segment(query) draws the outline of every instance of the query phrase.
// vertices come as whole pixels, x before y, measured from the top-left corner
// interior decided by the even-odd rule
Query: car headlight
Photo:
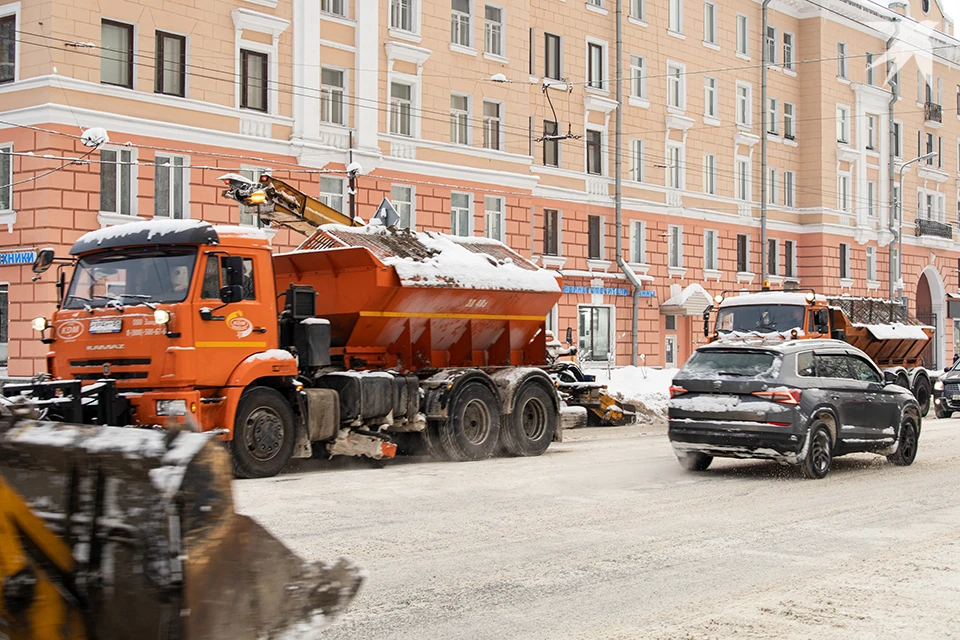
[[[155,309],[154,312],[154,319],[156,323],[162,325],[166,325],[170,321],[171,315],[169,311],[162,309]]]
[[[31,322],[32,328],[36,331],[44,331],[48,327],[48,323],[45,317],[35,317]]]
[[[941,380],[936,380],[933,386],[934,390],[938,391],[942,391],[944,388],[944,382]]]
[[[164,416],[187,415],[187,405],[186,400],[179,399],[181,400],[156,400],[156,414],[159,416]]]

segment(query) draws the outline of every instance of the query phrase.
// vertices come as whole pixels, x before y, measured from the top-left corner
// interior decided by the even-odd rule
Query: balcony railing
[[[953,231],[951,224],[923,218],[917,218],[915,228],[917,236],[931,236],[952,239]]]
[[[942,105],[930,102],[926,102],[924,106],[925,120],[927,122],[942,123]]]

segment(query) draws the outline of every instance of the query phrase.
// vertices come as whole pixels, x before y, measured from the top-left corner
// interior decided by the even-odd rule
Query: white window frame
[[[683,34],[683,0],[668,0],[668,31],[677,34]]]
[[[867,182],[867,216],[872,219],[876,219],[878,216],[877,198],[878,192],[878,183],[872,180]]]
[[[837,104],[836,107],[836,124],[837,134],[836,139],[838,144],[851,144],[850,115],[851,111],[849,106]]]
[[[190,160],[188,156],[175,154],[157,153],[154,159],[154,217],[172,219],[190,219],[190,195],[189,191],[190,183]],[[164,216],[158,214],[157,203],[159,201],[157,173],[162,170],[169,172],[167,202],[168,214]],[[176,169],[179,169],[181,176],[181,216],[177,218],[173,215],[176,203],[174,196],[175,191],[173,187],[173,175]],[[167,164],[160,164],[160,160],[166,160]],[[180,165],[174,164],[176,160],[180,160]]]
[[[645,4],[646,0],[630,0],[630,9],[629,18],[641,22],[646,22],[646,13]]]
[[[837,42],[837,78],[844,80],[849,80],[848,47],[846,42]]]
[[[781,272],[780,265],[780,241],[776,238],[768,238],[767,257],[767,271],[769,276],[780,276]]]
[[[8,154],[9,169],[5,175],[0,175],[0,187],[5,187],[5,191],[7,192],[8,206],[0,209],[0,213],[12,213],[14,210],[13,206],[14,192],[14,159],[16,156],[12,155],[14,152],[14,143],[5,143],[0,145],[0,153]]]
[[[102,218],[110,219],[115,218],[123,220],[128,220],[138,216],[138,152],[136,148],[112,146],[102,146],[99,151],[111,151],[117,154],[114,163],[105,162],[100,157],[100,172],[106,165],[113,164],[116,168],[116,195],[117,211],[103,210],[102,197],[99,208],[99,212]],[[130,196],[129,213],[122,213],[121,198],[122,189],[121,172],[122,163],[129,163]],[[124,153],[129,153],[129,160],[122,159]]]
[[[790,207],[796,207],[796,173],[791,170],[785,170],[783,182],[784,190],[784,205]]]
[[[876,57],[874,53],[870,52],[866,52],[865,57],[865,84],[872,86],[875,84],[875,71]]]
[[[404,205],[409,205],[409,230],[416,230],[416,186],[412,184],[391,184],[391,202],[398,214],[402,216],[401,209],[405,208]],[[404,189],[408,190],[410,201],[406,201],[396,196],[395,193],[397,189]]]
[[[778,187],[777,182],[777,176],[778,170],[774,167],[768,167],[768,181],[767,192],[768,204],[777,205],[777,192]]]
[[[664,337],[664,368],[670,369],[677,367],[679,358],[678,357],[677,348],[678,344],[676,335],[671,334]],[[672,359],[668,359],[668,354],[672,354]]]
[[[768,96],[767,113],[767,133],[777,136],[779,133],[778,104],[778,100]]]
[[[735,239],[735,245],[734,256],[737,272],[739,274],[748,274],[752,273],[751,252],[752,239],[750,233],[740,233]],[[739,251],[739,237],[741,236],[745,237],[745,247],[744,264],[745,270],[740,270]]]
[[[866,134],[865,149],[872,151],[876,151],[878,146],[877,125],[878,120],[877,116],[871,114],[867,114],[866,119]]]
[[[345,192],[345,179],[327,175],[329,176],[321,176],[319,187],[319,195],[318,199],[324,204],[344,214],[347,208],[347,196]],[[339,187],[339,192],[329,191],[323,191],[324,180],[329,184],[336,182]],[[340,207],[335,206],[339,202]]]
[[[235,9],[232,13],[235,27],[235,64],[234,75],[237,80],[235,84],[235,108],[240,109],[242,88],[241,75],[241,49],[264,54],[268,56],[267,63],[268,74],[267,81],[267,100],[268,106],[266,114],[275,116],[279,111],[279,93],[277,89],[279,78],[279,38],[289,27],[289,22],[273,16],[251,12],[242,13]],[[247,31],[253,31],[271,36],[271,44],[242,39],[242,34]],[[250,113],[264,113],[256,110]]]
[[[451,235],[468,237],[474,235],[474,220],[473,209],[474,205],[472,193],[453,191],[450,198],[450,207],[451,223],[450,225]],[[458,218],[454,217],[454,196],[463,196],[467,198],[467,207],[457,207],[457,214],[466,211],[467,224],[468,228],[465,233],[460,233],[459,225],[457,223]]]
[[[903,154],[903,137],[904,129],[902,121],[894,120],[894,128],[898,135],[895,136],[894,155],[898,158],[902,158]]]
[[[10,84],[14,84],[20,81],[21,57],[21,1],[16,1],[0,6],[0,18],[15,16],[14,25],[15,32],[14,55],[14,75],[13,80]],[[135,27],[134,36],[136,43],[136,29]],[[99,64],[99,59],[96,63]],[[134,54],[136,57],[136,50]]]
[[[504,197],[498,196],[484,195],[484,233],[485,237],[496,239],[501,242],[505,242],[506,232],[506,201]],[[499,232],[495,235],[491,235],[491,227],[493,220],[498,219],[499,225]],[[491,208],[491,203],[495,203],[496,208]]]
[[[416,116],[418,104],[418,82],[411,76],[399,77],[395,76],[388,79],[388,99],[387,130],[392,135],[414,138],[419,138],[419,120]],[[409,133],[402,133],[399,126],[395,132],[393,124],[393,119],[395,106],[394,101],[395,99],[392,94],[392,86],[395,84],[409,87],[410,91],[410,97],[408,101],[403,101],[409,104]],[[398,122],[401,114],[398,111]]]
[[[738,201],[745,202],[752,202],[752,164],[749,157],[737,155],[734,160],[734,188],[735,186],[734,196]]]
[[[631,55],[630,60],[630,96],[636,98],[643,100],[647,100],[646,73],[646,60],[644,56]]]
[[[542,251],[542,255],[553,257],[563,257],[563,210],[553,207],[543,207],[544,225],[544,235],[546,235],[546,211],[553,211],[557,214],[556,227],[556,254],[547,253],[546,239],[540,238],[543,243]]]
[[[717,158],[715,154],[703,153],[703,192],[710,195],[716,195]]]
[[[736,124],[740,127],[752,128],[752,84],[737,80],[736,85],[736,101],[735,105],[736,115]],[[745,106],[742,102],[742,90],[746,90],[745,97]]]
[[[609,88],[606,84],[609,82],[608,65],[608,51],[609,49],[607,41],[587,36],[585,45],[586,61],[586,82],[585,86],[586,90],[593,92],[609,93]],[[599,71],[601,75],[600,79],[593,78],[592,75],[594,70],[591,58],[591,45],[600,48]]]
[[[321,122],[325,124],[345,127],[349,125],[349,102],[347,93],[349,85],[348,70],[344,68],[336,67],[327,65],[323,65],[321,69]],[[324,108],[324,103],[325,99],[330,102],[330,114],[332,117],[333,109],[332,99],[339,88],[341,108],[341,115],[342,121],[338,122],[332,119],[325,119]],[[341,73],[342,82],[342,86],[338,88],[334,85],[328,85],[322,83],[323,70],[327,70]]]
[[[716,77],[708,76],[704,76],[704,117],[719,119],[719,100],[718,81]]]
[[[630,179],[637,182],[644,182],[644,140],[640,139],[630,139],[629,170]]]
[[[585,128],[584,141],[584,155],[583,172],[589,175],[607,176],[607,143],[606,145],[607,133],[606,128],[594,125],[591,125]],[[600,139],[599,145],[600,155],[600,173],[589,173],[589,149],[588,145],[589,141],[587,134],[591,132],[600,133]]]
[[[876,258],[876,248],[871,246],[865,247],[866,263],[866,281],[877,281]]]
[[[782,68],[786,71],[794,72],[795,68],[795,58],[794,53],[796,45],[796,37],[794,33],[784,31],[782,37],[783,44],[782,53]]]
[[[684,254],[683,249],[684,241],[683,227],[680,225],[668,225],[667,236],[667,264],[669,269],[680,269],[684,268]],[[677,263],[673,263],[674,254],[676,251]],[[676,244],[679,239],[679,245]]]
[[[789,103],[785,102],[783,111],[784,117],[783,119],[784,123],[784,138],[788,140],[796,140],[796,105],[793,103]]]
[[[686,110],[686,65],[672,60],[667,60],[666,64],[667,100],[667,108],[681,111],[682,112]],[[671,90],[671,84],[676,85],[676,91]]]
[[[587,244],[586,242],[586,255],[588,260],[605,260],[606,255],[606,243],[605,239],[606,223],[606,216],[599,214],[591,214],[586,215],[587,224],[586,229]],[[598,257],[590,257],[590,218],[595,217],[599,219],[599,252]]]
[[[784,277],[795,279],[798,278],[797,271],[796,253],[797,245],[796,240],[784,240]]]
[[[716,4],[708,0],[704,2],[704,27],[703,42],[712,45],[718,45],[717,38],[717,17],[718,13]]]
[[[849,212],[851,200],[852,176],[849,171],[837,171],[837,210],[844,212]]]
[[[551,32],[544,32],[543,36],[544,56],[544,79],[558,80],[564,77],[563,73],[564,55],[564,37],[558,34]],[[549,61],[549,55],[550,50],[547,47],[547,43],[551,38],[556,39],[557,45],[557,58],[556,62],[557,70],[557,78],[553,78],[548,75]]]
[[[646,221],[640,220],[630,220],[630,261],[632,264],[643,265],[647,265],[647,232]]]
[[[715,271],[719,270],[719,236],[718,231],[711,229],[704,230],[703,241],[703,247],[704,251],[703,256],[704,260],[703,267],[704,271]]]
[[[764,34],[763,46],[767,47],[767,56],[768,54],[767,64],[771,66],[778,66],[777,61],[777,55],[779,40],[779,31],[777,27],[767,24],[768,33]],[[770,36],[770,32],[772,32],[773,36]]]
[[[450,106],[450,140],[451,144],[463,145],[470,146],[472,137],[472,95],[456,92],[451,92],[451,103],[454,98],[462,98],[465,100],[466,110],[455,109],[452,103]],[[464,139],[460,139],[462,133]]]
[[[749,17],[739,12],[736,16],[736,54],[739,56],[749,58]]]
[[[491,56],[501,58],[505,58],[506,54],[506,6],[500,5],[493,3],[484,3],[484,45],[485,53]],[[499,51],[491,50],[490,43],[492,31],[497,25],[499,28]],[[500,11],[500,21],[496,22],[489,20],[486,15],[486,11],[487,7],[493,8]]]
[[[454,47],[461,47],[467,49],[474,49],[474,33],[475,0],[467,0],[469,7],[469,12],[465,13],[453,9],[451,3],[450,44]]]
[[[685,188],[686,168],[685,159],[685,147],[684,143],[671,140],[668,140],[666,144],[667,155],[665,165],[665,184],[666,188],[684,190]]]
[[[321,0],[321,12],[328,15],[331,15],[343,18],[347,18],[349,14],[348,4],[347,0]],[[335,2],[340,2],[342,8],[342,12],[337,12],[330,8]],[[323,5],[328,4],[328,8],[324,9]]]
[[[842,279],[851,279],[851,245],[848,243],[840,243],[839,246],[846,249],[838,249],[840,261],[839,269],[840,267],[839,277]]]
[[[388,9],[389,14],[388,21],[388,27],[392,36],[396,33],[418,35],[420,31],[420,0],[391,0]],[[404,28],[402,19],[404,5],[408,5],[410,28]]]
[[[483,144],[484,148],[491,150],[500,151],[504,151],[504,120],[505,106],[504,102],[485,98],[482,101],[481,107],[482,111],[481,115],[482,121]],[[488,103],[497,106],[498,113],[496,120],[498,124],[497,129],[497,134],[495,139],[496,147],[488,145],[491,138],[489,134],[489,123],[495,119],[486,115],[486,110],[485,108]]]

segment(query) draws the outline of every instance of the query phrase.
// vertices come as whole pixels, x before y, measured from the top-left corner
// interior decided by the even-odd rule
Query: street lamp
[[[902,164],[899,169],[899,179],[898,196],[896,204],[896,208],[898,219],[897,241],[898,245],[897,270],[897,299],[903,301],[903,272],[902,268],[903,258],[903,216],[902,212],[903,206],[903,177],[904,169],[911,164],[930,159],[937,156],[937,152],[930,152],[910,160]]]

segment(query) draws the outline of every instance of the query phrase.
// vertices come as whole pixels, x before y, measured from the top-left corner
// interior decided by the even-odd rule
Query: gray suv
[[[919,406],[909,390],[884,381],[884,376],[864,353],[844,342],[829,340],[800,340],[768,342],[759,341],[719,341],[699,348],[676,375],[670,390],[669,438],[682,466],[693,471],[705,471],[714,457],[761,458],[800,466],[808,478],[824,478],[829,471],[833,457],[856,452],[871,452],[886,456],[894,465],[909,465],[915,460],[921,425]]]

